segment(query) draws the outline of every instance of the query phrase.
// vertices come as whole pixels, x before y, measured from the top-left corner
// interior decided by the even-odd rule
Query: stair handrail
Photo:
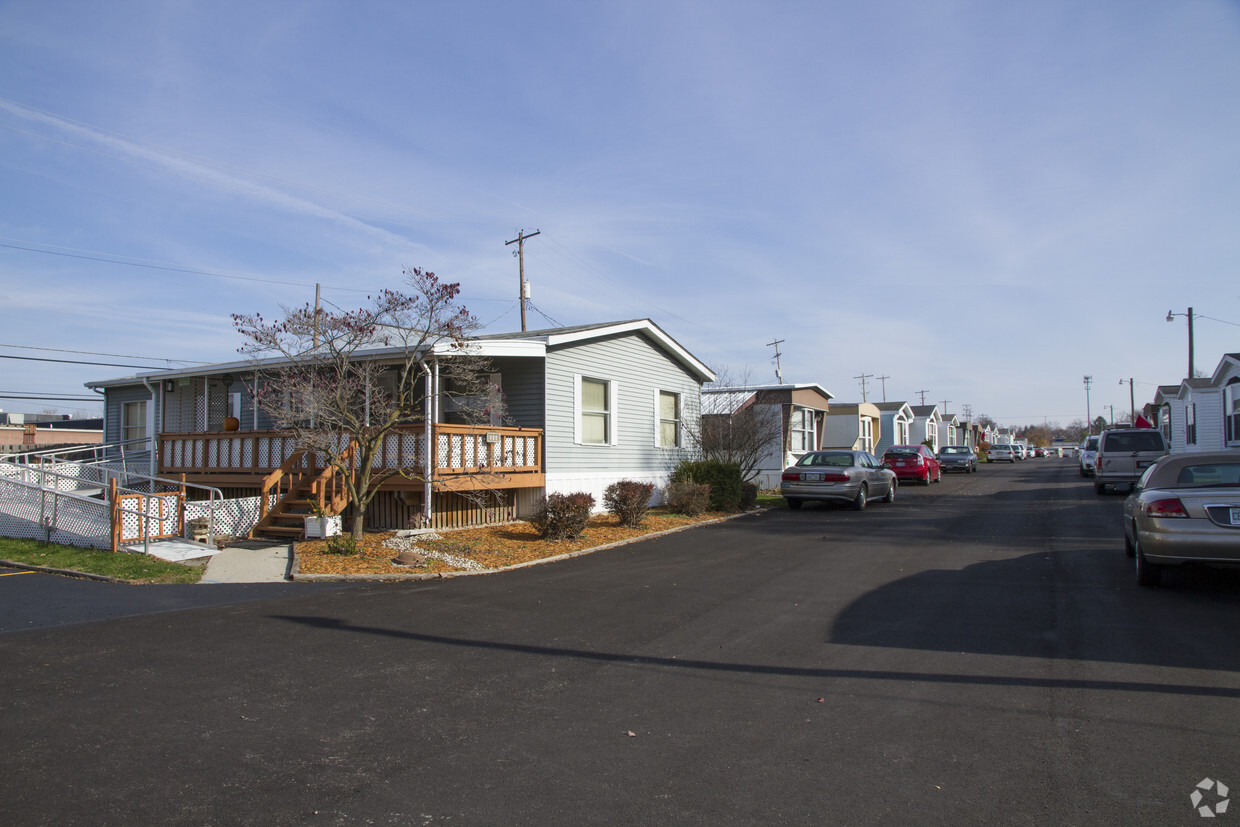
[[[327,516],[336,516],[348,505],[348,492],[343,490],[340,478],[340,468],[330,462],[311,484],[311,494],[321,512]],[[340,456],[341,464],[347,466],[352,464],[357,442],[350,437],[350,443]],[[332,492],[329,499],[328,488]]]
[[[296,450],[276,469],[263,478],[260,488],[259,513],[260,522],[267,515],[269,508],[268,502],[271,490],[275,487],[278,497],[280,492],[280,482],[287,477],[289,481],[289,493],[291,493],[294,485],[294,476],[300,478],[301,474],[294,475],[293,470],[302,460],[307,453],[307,449],[301,448]]]

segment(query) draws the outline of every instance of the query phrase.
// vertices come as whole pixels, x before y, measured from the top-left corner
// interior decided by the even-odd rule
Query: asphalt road
[[[1199,824],[1189,795],[1204,778],[1240,785],[1240,576],[1226,572],[1172,572],[1160,591],[1137,588],[1118,528],[1119,496],[1098,498],[1070,459],[991,467],[923,489],[902,488],[894,505],[874,504],[864,512],[813,506],[749,517],[559,563],[493,576],[306,593],[0,635],[0,798],[7,823],[796,824]]]

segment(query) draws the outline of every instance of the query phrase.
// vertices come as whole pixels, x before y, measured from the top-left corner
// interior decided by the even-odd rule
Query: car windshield
[[[967,454],[969,449],[964,447],[948,446],[943,448],[941,452],[945,454]]]
[[[796,465],[800,467],[850,467],[854,465],[854,457],[852,453],[844,452],[819,453],[807,454],[799,459]]]
[[[911,458],[916,457],[920,454],[916,451],[911,449],[905,449],[901,450],[888,450],[885,455],[886,457],[905,458]]]
[[[1162,435],[1156,431],[1121,433],[1109,434],[1105,440],[1104,446],[1105,452],[1111,452],[1130,453],[1144,451],[1153,451],[1160,452],[1165,450]]]
[[[1090,437],[1086,442],[1084,446],[1083,450],[1092,451],[1097,449],[1098,441],[1098,437]]]
[[[1213,487],[1240,487],[1240,463],[1215,463],[1208,464],[1185,466],[1180,472],[1177,478],[1177,485],[1188,486]]]

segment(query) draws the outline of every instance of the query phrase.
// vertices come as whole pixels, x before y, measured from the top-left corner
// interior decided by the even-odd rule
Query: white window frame
[[[793,407],[790,425],[790,438],[792,453],[806,453],[817,450],[817,438],[816,417],[813,409],[800,407]],[[800,441],[796,438],[801,435]]]
[[[683,394],[673,391],[654,389],[654,447],[665,449],[677,449],[683,447]],[[662,399],[664,395],[672,397],[675,403],[675,411],[673,420],[664,419],[662,415]],[[664,444],[662,434],[662,427],[665,422],[672,422],[675,426],[675,439],[673,444]]]
[[[574,374],[574,444],[590,447],[606,447],[619,445],[618,430],[619,386],[617,382],[583,374]],[[583,418],[582,385],[583,380],[603,383],[606,387],[608,406],[606,422],[607,430],[607,440],[601,443],[588,443],[583,441],[582,416]]]
[[[874,447],[873,428],[873,419],[868,416],[862,416],[860,419],[859,437],[860,435],[860,450],[873,454]]]
[[[1197,429],[1195,403],[1188,403],[1185,408],[1185,429],[1186,445],[1197,445]]]
[[[1224,440],[1227,447],[1240,446],[1240,377],[1230,379],[1223,389]],[[1230,431],[1230,438],[1227,437]]]

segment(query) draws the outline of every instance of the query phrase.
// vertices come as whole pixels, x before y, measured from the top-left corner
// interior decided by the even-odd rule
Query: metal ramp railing
[[[206,491],[207,543],[211,544],[215,530],[215,512],[223,502],[223,493],[218,488],[131,472],[125,450],[132,442],[38,451],[0,457],[0,532],[10,535],[115,550],[123,543],[141,542],[146,550],[151,540],[184,534],[187,489]],[[84,454],[87,459],[69,459]]]

